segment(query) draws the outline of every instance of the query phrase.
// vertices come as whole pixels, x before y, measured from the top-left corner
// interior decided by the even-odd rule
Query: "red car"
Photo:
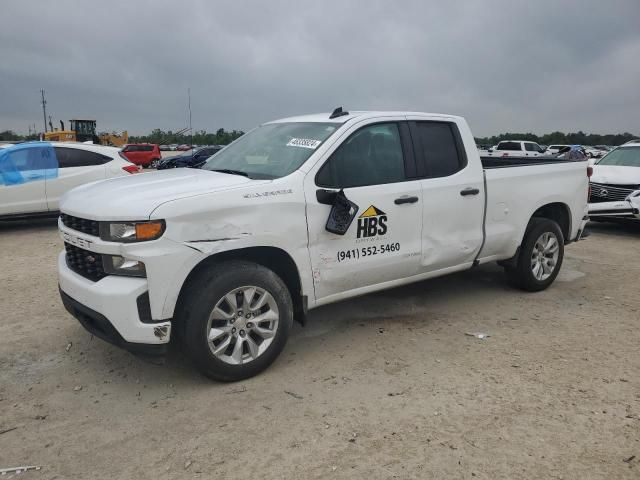
[[[122,154],[131,162],[137,165],[144,167],[154,166],[161,158],[161,153],[158,144],[144,144],[127,144],[122,150]]]

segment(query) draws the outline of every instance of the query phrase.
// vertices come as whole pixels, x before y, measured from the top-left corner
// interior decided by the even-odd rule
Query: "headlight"
[[[162,220],[154,220],[156,221],[134,222],[101,222],[100,227],[100,236],[102,240],[118,242],[134,242],[154,240],[162,236],[165,229],[165,222]]]
[[[123,275],[141,277],[145,277],[146,273],[145,264],[139,261],[129,259],[116,255],[103,255],[103,266],[104,270],[107,274],[118,275]]]

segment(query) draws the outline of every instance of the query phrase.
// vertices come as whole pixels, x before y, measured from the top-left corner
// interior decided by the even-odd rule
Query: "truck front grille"
[[[66,258],[66,263],[71,270],[84,277],[93,281],[97,281],[108,275],[104,271],[103,266],[102,255],[82,249],[71,244],[65,242]]]
[[[62,213],[60,216],[63,224],[69,228],[86,234],[98,237],[99,235],[99,225],[98,221],[80,218]]]
[[[599,203],[625,200],[626,197],[635,190],[640,189],[640,186],[628,185],[620,186],[622,185],[611,185],[592,182],[591,185],[590,203]]]

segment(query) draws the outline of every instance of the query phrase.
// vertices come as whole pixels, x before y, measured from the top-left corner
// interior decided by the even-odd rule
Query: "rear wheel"
[[[291,296],[284,282],[272,271],[260,265],[242,261],[223,262],[200,275],[191,282],[192,288],[184,302],[185,307],[180,319],[184,322],[184,339],[189,355],[199,369],[210,378],[221,381],[236,381],[253,376],[265,369],[275,360],[284,347],[292,325],[293,311]]]
[[[559,272],[562,264],[564,252],[564,239],[561,229],[555,221],[544,218],[533,218],[528,227],[518,257],[516,265],[504,267],[510,284],[527,291],[542,291],[552,284]]]
[[[157,168],[158,162],[159,164],[159,159],[153,159],[150,163],[148,167],[151,168]]]

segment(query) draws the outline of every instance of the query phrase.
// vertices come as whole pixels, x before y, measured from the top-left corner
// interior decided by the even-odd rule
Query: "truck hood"
[[[592,182],[614,185],[640,185],[640,168],[638,167],[602,165],[596,165],[593,166],[593,174],[591,178]]]
[[[60,202],[60,211],[70,215],[97,220],[141,220],[148,219],[153,210],[163,203],[188,197],[267,183],[271,180],[252,180],[242,176],[197,169],[182,168],[134,175],[104,180],[83,185],[72,190],[63,196]]]

